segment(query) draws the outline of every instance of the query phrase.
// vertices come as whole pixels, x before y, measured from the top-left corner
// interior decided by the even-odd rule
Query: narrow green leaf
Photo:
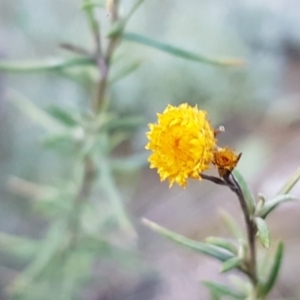
[[[297,200],[297,198],[289,194],[285,194],[283,195],[279,195],[272,199],[266,202],[264,206],[261,210],[259,214],[260,217],[262,218],[266,218],[270,212],[271,212],[280,204],[284,202],[290,201]]]
[[[245,299],[246,297],[246,295],[232,289],[225,285],[209,281],[202,281],[202,284],[208,288],[208,289],[217,294],[225,296],[229,296],[235,299]]]
[[[32,120],[41,125],[46,129],[51,132],[55,132],[59,131],[61,132],[65,131],[66,128],[63,126],[58,122],[54,118],[38,107],[25,97],[22,95],[16,92],[12,92],[10,99],[14,105],[27,115]]]
[[[226,272],[236,268],[240,268],[242,264],[243,260],[242,258],[238,257],[234,257],[224,262],[221,267],[221,272]]]
[[[235,218],[234,218],[227,212],[221,209],[220,208],[219,213],[223,222],[228,229],[233,235],[235,237],[238,239],[243,239],[245,238],[244,233],[241,229],[241,225],[237,223]]]
[[[255,200],[253,195],[244,178],[241,174],[237,169],[234,169],[232,173],[234,176],[241,189],[244,196],[245,200],[247,204],[248,211],[250,214],[251,215],[254,213],[255,209]]]
[[[125,21],[126,20],[122,19],[113,24],[113,25],[108,32],[106,36],[108,38],[115,38],[121,35],[123,32],[125,25]]]
[[[209,243],[224,249],[230,251],[232,254],[237,255],[238,251],[237,252],[237,247],[231,242],[225,239],[216,237],[209,237],[205,239],[205,242]]]
[[[95,235],[90,235],[83,238],[82,241],[78,247],[78,251],[84,253],[89,253],[99,258],[116,262],[121,266],[130,269],[136,270],[142,268],[139,258],[136,255],[136,253],[128,248],[128,245],[120,244],[121,245],[111,244],[105,240],[100,238],[98,233],[93,234]]]
[[[40,248],[34,260],[23,273],[19,276],[17,280],[15,280],[9,290],[13,293],[18,293],[28,286],[47,266],[51,261],[57,252],[59,248],[65,240],[66,236],[66,222],[58,222],[53,224],[44,240],[40,245]]]
[[[196,252],[200,252],[201,253],[215,258],[221,261],[226,261],[234,256],[231,253],[220,248],[212,245],[190,239],[179,234],[173,232],[147,219],[143,219],[143,223],[151,229],[156,232],[176,243],[180,245],[190,249]]]
[[[114,149],[123,142],[127,140],[128,140],[131,135],[131,133],[129,132],[124,132],[120,131],[122,132],[117,132],[111,135],[109,143],[109,151],[112,151]]]
[[[124,172],[133,171],[139,169],[148,165],[147,159],[149,155],[147,154],[149,153],[138,153],[133,155],[129,157],[119,158],[115,158],[110,161],[111,166],[114,171],[120,172]]]
[[[88,10],[92,9],[96,7],[104,8],[105,6],[105,4],[103,0],[85,0],[82,5],[81,8],[83,10]]]
[[[31,259],[36,255],[39,248],[39,242],[22,237],[18,236],[16,236],[4,233],[0,233],[0,245],[2,250],[6,251],[10,254],[12,254],[16,257],[22,259]]]
[[[171,45],[156,41],[151,39],[144,36],[133,33],[124,33],[123,36],[124,39],[130,41],[154,48],[175,56],[185,59],[208,64],[223,66],[239,66],[244,64],[243,60],[237,59],[217,59],[197,54],[175,47]]]
[[[67,68],[85,65],[94,65],[94,61],[89,58],[83,58],[61,59],[56,58],[52,59],[37,61],[24,61],[18,62],[12,61],[14,62],[0,60],[0,71],[11,72],[21,73],[38,72],[50,71],[61,70]]]
[[[277,195],[286,194],[290,192],[291,190],[297,183],[300,179],[300,167],[299,167],[289,180],[288,180],[277,194]]]
[[[280,242],[277,247],[276,252],[274,258],[273,264],[270,269],[269,274],[267,277],[267,280],[261,285],[260,290],[260,295],[264,297],[271,291],[277,279],[279,272],[281,266],[284,248],[284,246],[282,242]]]
[[[125,66],[120,70],[117,72],[113,73],[110,79],[110,83],[113,84],[129,75],[139,68],[142,65],[143,61],[136,61],[132,63]]]
[[[125,117],[117,119],[113,119],[104,124],[103,125],[101,128],[103,130],[112,130],[120,128],[122,128],[122,130],[127,129],[135,128],[143,124],[144,124],[144,120],[142,117],[138,116],[128,116],[130,117]]]
[[[113,38],[118,36],[122,34],[127,23],[133,15],[135,12],[144,1],[145,0],[136,0],[134,4],[127,15],[125,17],[118,21],[114,23],[112,27],[107,34],[108,39],[109,38]]]
[[[51,105],[53,106],[48,107],[46,110],[50,115],[63,124],[68,126],[73,127],[77,125],[78,123],[78,122],[71,113],[57,106]]]
[[[44,147],[48,149],[53,149],[58,150],[69,155],[70,155],[70,151],[75,149],[74,141],[70,135],[49,135],[41,141],[43,146]]]
[[[264,247],[267,249],[269,248],[270,244],[270,237],[269,230],[265,221],[261,218],[257,217],[255,220],[257,227],[259,238],[262,245]]]
[[[246,280],[246,281],[240,276],[232,274],[230,274],[229,277],[229,279],[234,288],[242,293],[246,295],[250,295],[252,290],[252,286],[250,282]]]
[[[221,298],[219,294],[217,294],[217,292],[210,290],[210,299],[213,300],[221,300]]]
[[[131,17],[132,17],[135,12],[145,0],[136,0],[134,4],[130,10],[128,14],[125,18],[125,23],[127,23]]]
[[[124,206],[123,201],[121,195],[120,195],[113,176],[111,166],[109,165],[109,161],[107,157],[102,155],[98,155],[98,166],[101,171],[101,181],[103,189],[111,203],[112,209],[120,226],[126,233],[129,237],[134,239],[137,237],[136,232]]]

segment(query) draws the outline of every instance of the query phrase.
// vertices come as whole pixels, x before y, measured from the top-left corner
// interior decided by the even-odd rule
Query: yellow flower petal
[[[216,144],[216,140],[214,135],[214,131],[206,117],[206,111],[198,110],[197,106],[191,107],[186,103],[176,107],[169,104],[162,114],[157,114],[159,121],[155,124],[149,124],[150,131],[146,134],[149,141],[145,148],[153,152],[148,159],[150,163],[150,168],[157,168],[158,173],[162,181],[168,178],[170,183],[170,188],[176,181],[180,186],[185,187],[189,178],[201,179],[199,172],[207,170],[214,157],[214,151]]]

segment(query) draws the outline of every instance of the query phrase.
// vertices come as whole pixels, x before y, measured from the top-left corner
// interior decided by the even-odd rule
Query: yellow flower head
[[[199,173],[208,169],[213,159],[216,142],[214,131],[206,117],[206,112],[202,110],[198,110],[197,106],[191,107],[186,103],[176,107],[169,104],[162,114],[158,114],[158,120],[157,124],[149,124],[150,131],[146,134],[149,140],[146,149],[153,151],[148,160],[150,163],[150,168],[157,168],[161,181],[169,178],[170,188],[176,181],[180,186],[185,187],[187,183],[187,178],[201,179]]]
[[[214,153],[213,164],[218,168],[219,174],[222,177],[227,173],[232,171],[236,166],[241,156],[241,152],[240,154],[236,154],[233,150],[228,147],[224,147],[226,148],[217,148],[217,149]]]

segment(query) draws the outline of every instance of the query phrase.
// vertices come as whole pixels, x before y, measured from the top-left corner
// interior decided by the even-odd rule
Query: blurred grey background
[[[250,182],[255,192],[261,192],[271,198],[300,164],[299,148],[300,144],[300,3],[295,0],[248,0],[242,1],[226,0],[180,1],[168,0],[160,1],[146,0],[130,21],[127,30],[201,54],[218,58],[239,58],[245,60],[245,65],[236,67],[219,67],[197,63],[169,56],[156,50],[124,41],[118,51],[121,60],[138,60],[143,62],[142,66],[134,73],[114,85],[111,91],[112,108],[123,115],[136,114],[144,117],[145,125],[135,132],[134,136],[120,147],[115,155],[122,156],[145,152],[147,123],[155,121],[157,112],[161,112],[167,104],[190,103],[208,111],[214,126],[225,125],[226,131],[220,138],[220,145],[228,145],[243,153],[239,168]],[[206,182],[191,182],[185,191],[177,186],[169,190],[167,182],[160,183],[156,172],[145,167],[139,172],[119,176],[118,183],[125,197],[127,207],[139,233],[139,249],[143,262],[155,275],[141,279],[107,268],[108,287],[88,291],[83,299],[180,300],[208,299],[208,293],[199,282],[205,279],[227,282],[226,276],[218,275],[219,265],[209,258],[195,254],[170,243],[141,225],[140,218],[146,217],[166,227],[192,238],[202,240],[208,236],[230,236],[219,217],[219,208],[231,213],[243,224],[237,200],[230,192]],[[9,101],[10,92],[16,92],[26,97],[43,109],[53,104],[69,109],[88,106],[89,92],[73,81],[54,73],[10,74],[0,72],[0,231],[41,239],[48,222],[32,211],[28,200],[12,194],[7,187],[7,183],[12,176],[47,184],[72,176],[68,167],[70,163],[68,157],[60,157],[55,152],[42,149],[41,141],[46,133],[14,107]],[[55,57],[69,57],[69,53],[58,47],[60,43],[66,42],[85,47],[92,47],[91,37],[79,1],[63,0],[0,0],[0,57],[5,60],[44,59]],[[268,220],[274,246],[276,241],[284,240],[286,247],[283,269],[276,288],[271,299],[300,298],[299,278],[300,272],[299,203],[287,203],[278,209]],[[14,262],[8,254],[0,251],[0,298],[5,300],[5,287],[15,275]],[[99,19],[106,29],[108,21],[104,11],[99,13]],[[133,1],[122,0],[122,12],[127,12]],[[300,196],[300,186],[293,190],[293,195]]]

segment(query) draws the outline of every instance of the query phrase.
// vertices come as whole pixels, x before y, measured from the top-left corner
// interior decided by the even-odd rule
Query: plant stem
[[[95,89],[96,91],[94,101],[91,108],[94,113],[97,114],[102,103],[103,103],[107,86],[108,72],[111,58],[117,44],[117,39],[113,37],[110,41],[105,55],[103,55],[101,41],[99,26],[94,14],[93,8],[91,8],[86,10],[88,19],[93,36],[96,50],[95,51],[95,58],[98,67],[100,78]],[[78,236],[79,226],[80,225],[79,220],[82,204],[86,200],[89,198],[92,190],[92,186],[97,173],[97,169],[90,154],[86,156],[84,163],[84,172],[81,186],[74,201],[74,217],[71,216],[72,239],[72,243],[75,243]],[[118,20],[118,2],[115,1],[112,12],[112,21],[115,22]]]
[[[202,178],[213,182],[220,185],[225,185],[229,187],[236,195],[240,203],[241,207],[244,217],[246,225],[248,246],[249,248],[249,259],[247,263],[247,267],[248,269],[244,271],[248,276],[253,284],[254,292],[256,293],[258,282],[257,276],[256,255],[256,231],[257,233],[256,225],[251,217],[247,207],[247,204],[242,191],[238,183],[234,177],[231,173],[225,174],[222,179],[217,177],[207,175],[200,173]]]
[[[118,35],[111,37],[106,50],[105,54],[102,53],[101,46],[99,41],[97,32],[94,33],[95,40],[98,45],[97,50],[97,57],[96,59],[99,71],[100,79],[97,85],[96,90],[96,94],[94,99],[93,108],[94,112],[99,113],[101,106],[104,101],[108,82],[109,71],[110,67],[111,59],[116,48],[119,42],[119,37]],[[112,18],[112,25],[119,21],[118,6],[119,4],[117,0],[115,0],[113,5],[111,14]]]
[[[249,271],[249,275],[255,289],[258,282],[257,278],[256,255],[256,225],[251,217],[247,208],[247,204],[241,189],[238,183],[231,173],[224,176],[224,181],[228,183],[228,187],[234,192],[239,200],[244,217],[246,225],[248,243],[249,251],[249,260],[248,265]]]

